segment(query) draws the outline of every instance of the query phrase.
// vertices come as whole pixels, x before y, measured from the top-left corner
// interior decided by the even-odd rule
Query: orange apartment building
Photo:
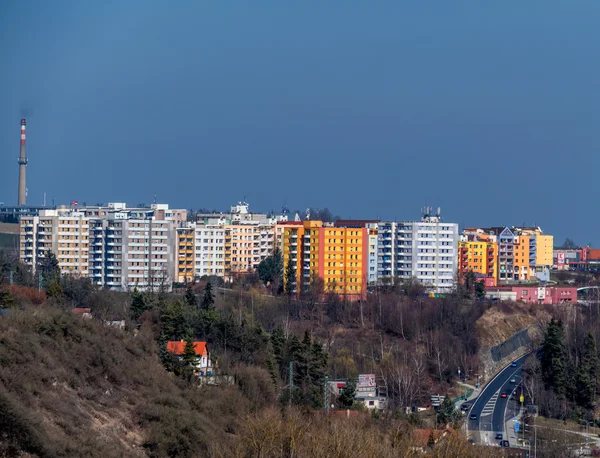
[[[305,221],[294,223],[288,222],[284,224],[283,238],[283,251],[284,267],[291,261],[296,274],[296,288],[295,292],[299,293],[308,289],[319,278],[323,284],[323,291],[338,294],[353,299],[361,299],[365,297],[368,274],[369,229],[363,228],[348,228],[325,225],[320,221]]]
[[[463,278],[466,273],[470,271],[486,278],[486,284],[495,286],[497,280],[498,264],[498,247],[497,243],[490,240],[487,236],[483,235],[473,240],[466,240],[458,242],[458,272],[459,278]]]

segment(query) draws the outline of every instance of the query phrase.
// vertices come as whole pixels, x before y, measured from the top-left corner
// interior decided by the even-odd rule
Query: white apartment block
[[[76,209],[64,207],[54,210],[42,210],[39,216],[21,218],[20,259],[36,271],[49,250],[55,253],[62,273],[90,278],[95,285],[117,290],[130,290],[136,287],[141,290],[171,290],[175,263],[175,224],[186,216],[184,210],[169,210],[167,205],[156,204],[147,208],[129,208],[124,204],[115,203],[104,207],[87,207]]]
[[[225,230],[223,226],[215,225],[211,225],[197,224],[194,231],[194,269],[196,277],[213,276],[224,277],[225,253]]]
[[[143,291],[171,290],[175,263],[175,222],[171,220],[160,220],[150,216],[144,219],[130,218],[127,212],[118,211],[109,214],[107,219],[90,219],[91,233],[90,276],[96,285],[118,290],[127,291],[136,288]]]
[[[455,285],[455,279],[457,268],[458,240],[458,224],[443,222],[439,214],[433,215],[428,208],[420,221],[406,222],[380,223],[378,231],[378,269],[379,281],[392,281],[395,277],[401,280],[413,278],[430,288],[435,292],[443,293],[452,291]]]
[[[20,223],[20,258],[22,262],[31,267],[33,271],[37,271],[40,264],[44,262],[49,251],[54,253],[61,269],[62,273],[78,277],[88,276],[89,236],[89,229],[88,220],[83,213],[76,211],[41,210],[39,216],[32,216],[22,217]]]

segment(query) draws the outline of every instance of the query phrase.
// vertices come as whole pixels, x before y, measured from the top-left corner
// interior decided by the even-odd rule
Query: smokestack
[[[20,149],[20,153],[18,161],[19,167],[19,173],[18,206],[26,205],[26,167],[28,162],[26,155],[26,120],[21,118],[21,130]]]

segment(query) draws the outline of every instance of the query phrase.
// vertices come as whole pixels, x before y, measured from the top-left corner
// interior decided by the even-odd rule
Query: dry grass
[[[515,303],[500,303],[485,311],[483,315],[479,318],[476,324],[477,332],[480,348],[492,347],[503,342],[519,331],[536,323],[548,321],[550,316],[544,307],[538,306]]]

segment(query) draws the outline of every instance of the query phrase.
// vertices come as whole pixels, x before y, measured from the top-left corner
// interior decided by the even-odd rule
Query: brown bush
[[[277,399],[275,389],[272,378],[268,372],[262,368],[250,366],[239,366],[235,372],[235,380],[242,393],[250,402],[250,407],[253,412],[275,404]]]
[[[36,305],[40,305],[46,301],[46,294],[44,290],[38,291],[37,288],[30,287],[17,285],[13,284],[14,285],[10,285],[9,290],[10,294],[20,303],[26,303]]]

